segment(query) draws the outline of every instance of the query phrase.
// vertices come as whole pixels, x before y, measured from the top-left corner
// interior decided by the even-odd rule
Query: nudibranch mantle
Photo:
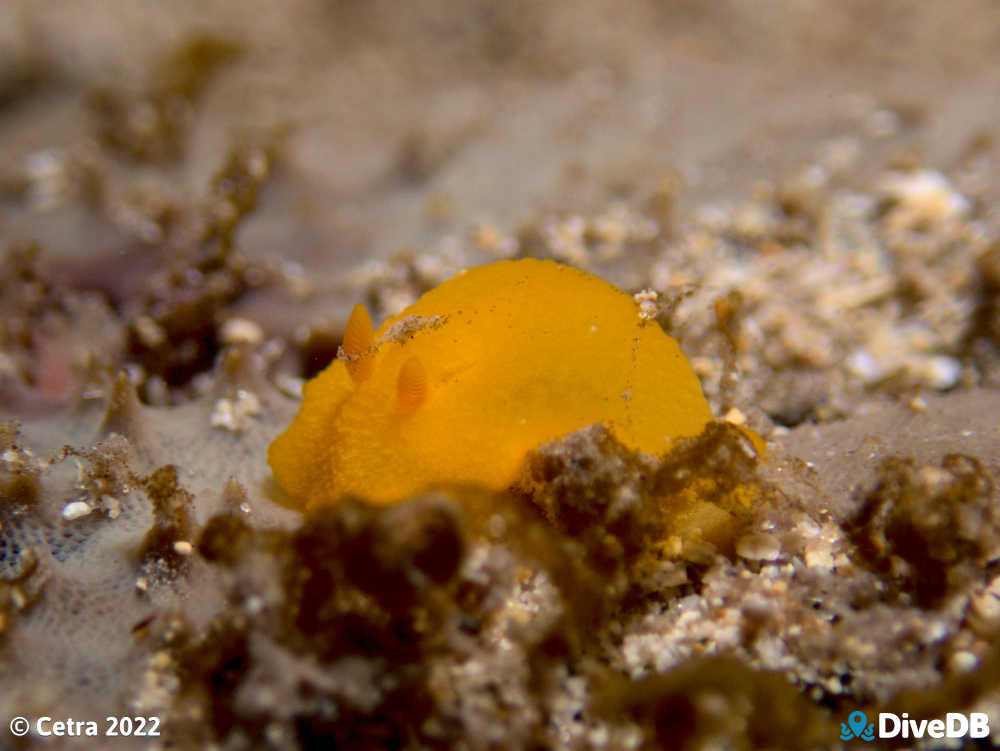
[[[677,437],[697,435],[713,417],[696,376],[675,340],[652,321],[642,319],[634,299],[599,277],[552,261],[522,259],[473,268],[441,284],[374,331],[364,307],[357,305],[345,332],[341,355],[304,387],[303,402],[291,426],[271,443],[268,458],[277,484],[303,508],[332,503],[349,494],[388,504],[435,486],[469,484],[500,490],[517,483],[526,454],[541,444],[593,423],[604,423],[622,443],[648,454],[663,454]]]

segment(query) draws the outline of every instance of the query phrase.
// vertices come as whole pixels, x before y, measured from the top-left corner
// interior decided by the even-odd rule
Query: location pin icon
[[[860,738],[864,732],[867,722],[867,717],[862,711],[853,711],[848,718],[848,724],[856,737]]]

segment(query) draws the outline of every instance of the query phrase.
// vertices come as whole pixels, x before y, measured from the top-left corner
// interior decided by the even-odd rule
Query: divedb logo
[[[912,739],[970,738],[975,739],[989,737],[989,718],[986,713],[976,712],[966,714],[950,712],[946,714],[944,719],[918,720],[910,719],[908,713],[897,714],[884,712],[878,714],[876,731],[876,722],[870,722],[863,711],[854,711],[849,715],[846,723],[841,723],[840,739],[844,741],[855,739],[871,741],[877,737],[881,739],[899,738]]]

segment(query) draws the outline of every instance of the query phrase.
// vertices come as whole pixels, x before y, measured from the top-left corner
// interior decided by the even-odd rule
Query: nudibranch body
[[[468,270],[430,291],[399,315],[389,318],[375,332],[363,306],[356,306],[346,329],[340,357],[304,387],[304,399],[292,425],[269,446],[269,462],[278,485],[304,508],[327,504],[349,494],[388,504],[437,485],[472,484],[498,490],[517,484],[526,454],[541,444],[593,423],[604,423],[622,443],[648,454],[662,454],[676,438],[698,434],[713,417],[693,370],[677,344],[655,321],[643,320],[632,297],[596,276],[554,262],[529,259],[498,262]]]

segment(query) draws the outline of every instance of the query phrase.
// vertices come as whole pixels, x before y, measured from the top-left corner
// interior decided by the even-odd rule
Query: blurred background
[[[220,332],[168,321],[150,300],[171,297],[148,282],[172,255],[220,243],[252,269],[194,317],[213,318],[222,305],[263,325],[263,334],[294,338],[303,348],[301,374],[309,375],[330,357],[348,307],[364,292],[376,316],[398,311],[422,290],[464,266],[513,254],[549,255],[594,268],[626,288],[705,281],[693,274],[656,273],[653,264],[664,242],[694,223],[716,234],[734,228],[754,241],[813,199],[812,188],[875,192],[875,178],[886,170],[926,167],[956,175],[957,189],[989,226],[996,225],[997,186],[992,178],[995,122],[1000,121],[1000,11],[992,0],[849,2],[798,0],[512,2],[429,0],[414,3],[338,0],[140,3],[123,0],[64,2],[5,1],[0,8],[0,239],[6,252],[37,246],[54,284],[101,293],[130,323],[126,354],[174,386],[208,367]],[[196,341],[186,363],[164,363],[156,344],[178,338]],[[626,252],[587,254],[589,236],[639,238]]]
[[[727,0],[709,4],[685,0],[550,3],[429,0],[413,3],[337,0],[138,3],[119,0],[44,3],[8,0],[0,8],[0,153],[5,177],[2,228],[4,239],[38,238],[52,252],[69,257],[152,238],[156,211],[202,198],[231,147],[242,139],[281,145],[281,169],[239,239],[246,252],[341,268],[429,241],[446,225],[491,222],[508,229],[546,209],[585,211],[677,172],[683,179],[681,202],[746,194],[755,179],[775,179],[843,134],[902,134],[932,162],[945,167],[960,158],[974,136],[996,123],[1000,99],[1000,12],[990,0],[853,2]],[[83,217],[67,208],[70,175],[57,174],[69,159],[100,184],[100,204]],[[17,175],[30,181],[31,201],[17,202]],[[876,161],[866,152],[852,167],[862,171]]]

